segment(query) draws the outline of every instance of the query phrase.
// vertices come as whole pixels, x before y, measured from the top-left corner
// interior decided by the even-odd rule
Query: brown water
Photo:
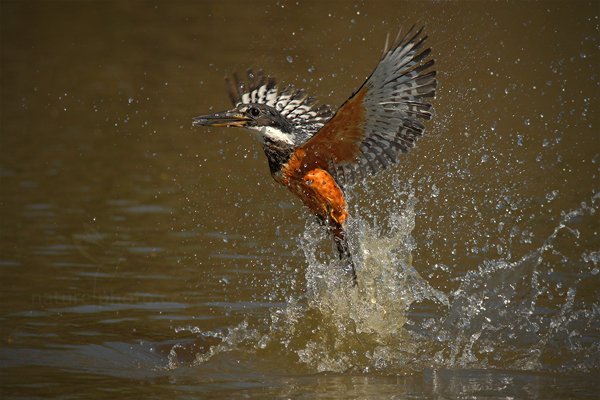
[[[379,2],[239,2],[1,2],[0,213],[0,377],[2,397],[113,398],[117,397],[300,398],[554,398],[595,397],[600,389],[600,161],[599,122],[600,8],[597,3]],[[337,107],[368,75],[381,54],[386,35],[415,22],[426,24],[437,63],[440,85],[429,134],[398,167],[350,191],[352,246],[359,258],[359,290],[347,289],[327,236],[294,196],[271,180],[262,151],[251,133],[224,129],[191,129],[191,117],[230,106],[222,77],[248,67],[261,68]]]

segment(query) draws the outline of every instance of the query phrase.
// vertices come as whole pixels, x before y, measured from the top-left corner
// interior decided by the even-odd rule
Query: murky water
[[[597,3],[483,3],[359,2],[327,3],[7,2],[1,2],[0,214],[0,380],[2,397],[79,397],[341,398],[594,398],[600,389],[600,193],[599,90],[600,11]],[[349,191],[351,245],[359,260],[359,289],[348,288],[326,233],[291,194],[271,180],[262,151],[252,135],[225,129],[191,129],[191,117],[229,106],[223,77],[234,71],[257,66],[337,107],[364,80],[379,58],[387,33],[415,22],[426,24],[441,81],[429,134],[399,166]]]

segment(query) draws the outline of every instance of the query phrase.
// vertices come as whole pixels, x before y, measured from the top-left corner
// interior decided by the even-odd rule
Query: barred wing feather
[[[435,71],[428,71],[435,63],[430,57],[431,48],[422,49],[427,36],[421,36],[423,28],[414,33],[412,29],[389,50],[385,52],[380,62],[371,75],[356,93],[341,106],[332,118],[311,138],[302,147],[307,157],[303,160],[307,167],[314,166],[326,167],[337,179],[344,186],[353,184],[358,179],[370,174],[375,174],[398,162],[399,154],[408,152],[414,145],[418,137],[422,136],[425,128],[421,120],[431,119],[431,104],[427,103],[427,98],[434,97],[437,83]]]

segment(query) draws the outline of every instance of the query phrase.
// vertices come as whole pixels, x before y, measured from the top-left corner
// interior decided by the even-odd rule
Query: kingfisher
[[[399,162],[400,154],[408,152],[425,132],[424,121],[432,118],[432,105],[427,101],[435,96],[437,83],[431,49],[424,44],[427,38],[422,28],[417,30],[414,26],[404,35],[399,34],[390,46],[387,36],[382,58],[369,77],[335,112],[328,105],[318,105],[315,99],[302,90],[289,85],[280,90],[275,79],[261,71],[247,70],[247,78],[241,79],[237,73],[227,80],[233,109],[193,118],[193,126],[232,127],[245,128],[258,134],[273,178],[300,198],[303,202],[331,232],[340,259],[345,261],[346,269],[351,273],[352,285],[357,285],[356,269],[347,239],[346,228],[349,214],[344,192],[353,185]]]

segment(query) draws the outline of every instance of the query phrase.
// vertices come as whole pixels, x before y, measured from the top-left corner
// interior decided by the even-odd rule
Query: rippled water
[[[0,133],[0,393],[5,398],[55,397],[364,398],[596,398],[600,365],[600,208],[598,118],[600,23],[597,3],[387,3],[140,3],[6,2],[0,3],[1,76]],[[262,151],[252,135],[225,129],[191,129],[191,117],[228,106],[223,75],[257,66],[337,107],[369,74],[380,54],[386,34],[416,21],[426,24],[441,82],[428,135],[398,166],[349,191],[351,247],[358,260],[359,288],[350,288],[325,231],[291,194],[271,181]]]

